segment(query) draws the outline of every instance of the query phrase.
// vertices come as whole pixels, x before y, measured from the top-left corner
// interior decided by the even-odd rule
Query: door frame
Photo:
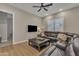
[[[12,20],[13,24],[12,22],[13,28],[12,38],[12,42],[11,45],[13,45],[14,39],[14,14],[15,16],[14,12],[9,11],[2,9],[0,9],[0,11],[4,12],[5,13],[11,14],[12,16]]]

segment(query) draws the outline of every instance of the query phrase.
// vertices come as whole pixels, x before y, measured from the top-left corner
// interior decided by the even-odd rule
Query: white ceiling
[[[54,3],[53,6],[47,7],[48,11],[44,11],[43,9],[39,12],[36,11],[40,8],[34,8],[31,6],[39,6],[41,4],[39,3],[10,3],[9,5],[13,6],[25,11],[33,14],[37,16],[42,17],[47,16],[47,14],[50,15],[54,13],[60,12],[58,11],[62,9],[64,10],[75,7],[79,5],[79,3]],[[46,3],[45,2],[45,4],[46,4]]]

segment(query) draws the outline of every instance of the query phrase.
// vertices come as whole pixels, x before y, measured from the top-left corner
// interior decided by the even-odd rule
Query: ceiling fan
[[[53,3],[47,4],[46,5],[43,3],[42,2],[40,6],[33,6],[31,7],[38,8],[40,9],[36,11],[38,12],[41,11],[43,8],[46,12],[47,11],[49,10],[45,8],[53,5]]]

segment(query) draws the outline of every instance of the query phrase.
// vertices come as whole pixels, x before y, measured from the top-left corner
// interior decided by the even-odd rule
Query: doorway
[[[0,47],[2,47],[7,46],[12,44],[13,38],[13,15],[12,14],[1,11],[0,12]]]

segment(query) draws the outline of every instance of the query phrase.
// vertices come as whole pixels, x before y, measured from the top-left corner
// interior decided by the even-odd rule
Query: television
[[[28,25],[28,32],[37,32],[37,26],[33,25]]]

